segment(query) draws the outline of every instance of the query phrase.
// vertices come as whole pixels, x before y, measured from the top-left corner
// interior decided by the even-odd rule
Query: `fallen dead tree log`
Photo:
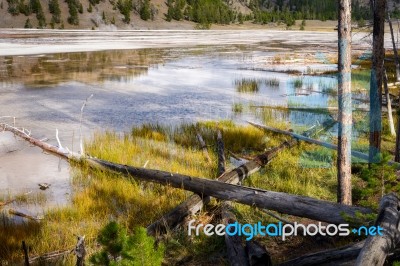
[[[185,201],[155,222],[147,227],[148,234],[153,235],[157,233],[165,232],[167,228],[173,228],[178,224],[186,217],[196,213],[202,209],[202,207],[210,201],[210,196],[201,197],[198,195],[194,194]],[[284,142],[280,145],[264,153],[257,156],[252,160],[230,171],[224,173],[217,178],[217,181],[235,184],[241,183],[247,177],[257,171],[263,166],[267,164],[270,160],[276,156],[278,152],[288,147],[294,146],[297,142],[297,140],[292,140],[288,142]]]
[[[247,257],[246,251],[242,244],[242,240],[240,236],[236,235],[231,236],[225,233],[224,239],[227,250],[227,254],[229,265],[234,266],[245,266],[249,265]],[[217,146],[218,162],[218,166],[217,175],[219,176],[223,175],[226,170],[225,161],[225,155],[224,144],[221,132],[218,129],[217,136]],[[227,226],[229,224],[237,222],[236,217],[233,212],[231,202],[226,201],[221,203],[221,213],[222,223]]]
[[[9,199],[11,200],[7,200],[3,202],[0,202],[0,207],[2,207],[12,203],[16,201],[16,199]]]
[[[134,177],[146,181],[158,183],[191,191],[197,194],[202,198],[209,196],[224,200],[235,201],[240,203],[265,209],[273,210],[291,215],[298,216],[320,221],[337,224],[346,222],[343,215],[354,217],[356,213],[371,213],[370,209],[359,207],[339,205],[339,204],[307,197],[278,192],[274,192],[229,184],[223,182],[238,183],[251,173],[261,168],[262,165],[267,163],[278,151],[296,141],[286,142],[272,150],[258,156],[253,160],[224,175],[217,181],[172,173],[164,171],[141,168],[118,164],[94,158],[84,158],[84,161],[88,163],[91,167],[114,171],[125,176]],[[64,157],[79,160],[76,156],[60,152],[58,148],[49,144],[43,145],[44,143],[31,137],[27,136],[27,140],[32,143],[47,150],[47,148]],[[17,135],[22,134],[25,139],[25,135],[18,131]]]
[[[179,224],[185,217],[196,213],[202,209],[202,207],[210,201],[210,197],[208,196],[194,194],[185,201],[166,214],[154,223],[147,227],[148,234],[153,235],[160,233],[165,232],[167,228],[172,228]],[[296,140],[291,140],[291,141],[283,143],[277,147],[264,153],[259,155],[252,160],[234,169],[223,174],[217,179],[218,181],[233,184],[239,184],[250,175],[258,171],[263,166],[267,164],[270,160],[276,156],[278,152],[288,147],[294,146],[297,142]]]
[[[248,257],[249,263],[250,266],[272,266],[272,261],[270,255],[263,245],[253,240],[246,242],[246,252]]]
[[[337,145],[336,145],[329,143],[324,142],[304,136],[303,135],[288,131],[282,130],[276,128],[258,124],[248,121],[246,122],[260,129],[269,131],[273,132],[290,136],[299,140],[325,147],[330,149],[337,150]],[[354,157],[364,160],[368,163],[369,158],[370,157],[366,154],[356,151],[352,150],[351,153]],[[398,168],[400,168],[400,163],[395,162],[390,160],[387,164],[394,165]]]
[[[9,209],[9,214],[21,217],[35,221],[43,220],[43,217],[38,216],[36,217],[23,213],[13,209]]]
[[[36,262],[42,263],[50,261],[59,260],[59,259],[68,255],[71,253],[71,250],[59,250],[61,251],[56,251],[48,253],[38,256],[31,258],[29,258],[29,263],[33,264],[34,263],[38,263]]]
[[[200,144],[200,147],[203,151],[204,156],[206,157],[208,162],[211,163],[212,160],[211,159],[208,152],[206,143],[205,142],[200,133],[197,133],[197,138]]]
[[[224,239],[225,237],[225,242],[227,250],[227,255],[229,262],[230,266],[245,266],[249,265],[245,249],[242,245],[242,241],[240,236],[236,235],[231,236],[225,233]],[[230,202],[223,202],[221,206],[222,223],[226,225],[236,222],[236,218],[232,211]]]
[[[362,241],[351,245],[349,245],[336,249],[332,249],[305,255],[285,262],[278,265],[281,266],[305,266],[322,265],[326,264],[331,263],[331,265],[338,265],[342,262],[347,262],[356,259],[365,242],[366,241]]]
[[[155,235],[157,231],[158,233],[165,232],[167,228],[173,228],[188,216],[196,213],[202,209],[203,205],[208,203],[210,201],[210,197],[204,197],[202,198],[198,195],[194,194],[185,201],[164,215],[157,221],[147,227],[148,234]],[[260,169],[276,156],[280,151],[286,148],[290,148],[297,144],[297,139],[293,139],[283,143],[277,147],[271,150],[257,156],[253,159],[234,169],[221,175],[217,180],[223,182],[234,184],[239,184],[246,178]],[[313,129],[303,132],[307,135],[317,135],[323,130],[331,127],[337,122],[333,120],[328,120]]]
[[[74,153],[71,152],[61,147],[58,147],[37,139],[30,136],[23,131],[11,126],[9,126],[5,124],[0,125],[2,126],[3,130],[11,132],[17,136],[42,149],[46,151],[57,155],[67,159],[76,159],[81,157],[81,155]]]
[[[324,113],[328,114],[331,113],[335,113],[339,111],[338,107],[315,107],[295,106],[278,106],[258,105],[251,105],[250,107],[252,108],[269,109],[287,111],[297,111],[315,113],[320,113],[320,114]],[[369,108],[356,107],[358,108],[353,108],[353,111],[368,112],[369,112]]]
[[[388,194],[381,199],[378,218],[377,219],[375,225],[383,228],[383,235],[378,234],[373,236],[372,235],[368,237],[363,247],[358,256],[356,265],[360,266],[365,265],[384,265],[386,258],[396,247],[400,239],[399,223],[400,219],[400,215],[399,211],[400,207],[400,201],[396,194]]]
[[[354,217],[358,214],[367,214],[372,212],[370,209],[361,207],[343,205],[326,201],[303,196],[294,195],[286,193],[269,191],[225,183],[218,181],[172,173],[164,171],[147,169],[118,164],[98,159],[91,159],[86,161],[95,163],[104,169],[110,170],[131,177],[146,181],[153,182],[191,191],[201,196],[211,196],[219,199],[233,201],[247,205],[276,211],[287,214],[302,217],[334,224],[347,223],[347,220],[343,217]]]

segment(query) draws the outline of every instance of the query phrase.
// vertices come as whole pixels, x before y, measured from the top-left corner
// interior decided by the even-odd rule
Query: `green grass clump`
[[[267,86],[274,87],[278,87],[280,86],[280,82],[279,79],[275,78],[271,78],[269,79],[265,79],[265,83]]]
[[[20,194],[15,196],[15,199],[17,203],[34,204],[39,204],[37,205],[45,204],[47,201],[47,197],[45,193],[43,192],[36,192],[32,193],[28,193]]]
[[[173,138],[176,143],[188,147],[199,147],[197,136],[197,132],[203,137],[207,145],[214,147],[209,151],[214,153],[216,140],[217,131],[220,130],[223,136],[225,148],[230,151],[240,153],[244,151],[250,151],[257,152],[262,151],[270,145],[266,143],[263,132],[251,126],[238,126],[230,121],[208,121],[204,122],[199,122],[195,124],[190,124],[184,125],[174,130]]]
[[[232,112],[236,114],[238,114],[242,113],[244,108],[243,109],[243,104],[241,103],[234,103],[232,107]]]
[[[303,84],[303,80],[302,78],[298,78],[293,81],[294,88],[298,89],[301,88],[302,88]]]
[[[259,91],[260,87],[259,81],[255,79],[250,79],[242,78],[244,79],[236,80],[235,82],[236,90],[240,93],[256,93]]]

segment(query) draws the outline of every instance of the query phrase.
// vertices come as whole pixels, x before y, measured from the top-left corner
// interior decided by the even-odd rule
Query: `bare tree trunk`
[[[396,113],[397,113],[397,129],[396,138],[395,155],[395,162],[400,162],[400,110],[398,109]]]
[[[400,81],[400,67],[399,58],[394,36],[393,27],[391,20],[389,11],[387,9],[387,18],[391,34],[392,43],[393,47],[394,56],[396,68],[396,79],[399,83]]]
[[[385,68],[384,70],[384,80],[383,78],[384,83],[385,95],[387,103],[388,115],[388,120],[390,128],[391,134],[392,136],[396,136],[392,112],[392,106],[389,92],[387,75],[386,70]]]
[[[351,145],[352,123],[352,112],[351,89],[351,0],[339,0],[339,11],[338,34],[338,45],[339,51],[338,58],[339,82],[338,87],[339,109],[338,118],[339,122],[338,143],[338,160],[337,164],[338,170],[338,185],[337,198],[339,203],[350,205],[352,204],[351,185]]]
[[[386,0],[375,0],[373,7],[373,59],[371,72],[370,93],[370,134],[369,141],[370,145],[369,150],[369,161],[373,163],[380,151],[381,143],[382,119],[382,86],[384,51],[384,26],[385,22]]]
[[[218,163],[218,171],[217,175],[218,177],[222,175],[226,170],[225,161],[224,147],[224,143],[222,138],[222,134],[221,131],[218,130],[217,135],[217,145]]]
[[[381,234],[371,235],[368,237],[363,247],[358,256],[356,264],[357,266],[370,265],[384,265],[386,259],[389,254],[393,252],[399,242],[400,237],[399,230],[399,225],[400,215],[399,211],[400,205],[400,201],[396,194],[388,194],[381,199],[380,204],[380,209],[378,217],[374,225],[382,227]]]
[[[206,143],[205,142],[200,133],[197,133],[197,138],[200,144],[200,148],[202,149],[204,154],[207,159],[207,160],[210,164],[212,160],[211,159],[208,152]]]
[[[86,249],[85,248],[85,236],[78,236],[78,241],[76,245],[75,250],[74,249],[77,258],[76,265],[77,266],[84,266],[85,264]]]

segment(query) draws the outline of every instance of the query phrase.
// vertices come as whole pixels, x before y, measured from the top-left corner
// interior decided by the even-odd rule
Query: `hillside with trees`
[[[181,24],[186,21],[194,23],[197,28],[209,28],[211,24],[219,24],[223,25],[234,24],[242,24],[247,21],[262,25],[272,23],[284,24],[288,27],[294,25],[296,20],[337,20],[337,0],[331,0],[212,0],[85,0],[52,0],[48,1],[40,0],[0,0],[0,25],[4,28],[51,28],[55,29],[72,28],[90,28],[95,29],[105,27],[130,28],[144,23],[150,27],[155,23],[162,24],[168,22]],[[362,22],[370,19],[369,5],[362,0],[352,0],[352,14],[353,20]],[[392,17],[396,18],[400,17],[399,0],[391,2]]]

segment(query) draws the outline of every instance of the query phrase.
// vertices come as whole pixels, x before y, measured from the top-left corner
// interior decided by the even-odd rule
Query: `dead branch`
[[[251,122],[248,121],[248,123],[258,128],[269,131],[294,137],[295,138],[299,140],[325,147],[330,149],[337,150],[337,145],[336,145],[329,143],[324,142],[301,135],[296,133],[267,126]],[[366,154],[356,151],[352,150],[351,152],[352,156],[368,161],[370,157]],[[393,161],[389,161],[388,164],[390,165],[394,165],[398,168],[400,168],[400,163],[395,162]]]
[[[25,218],[36,221],[43,220],[43,217],[38,216],[36,217],[20,212],[13,209],[9,209],[9,214]]]
[[[209,163],[211,163],[212,160],[211,159],[208,152],[206,144],[200,133],[197,133],[197,138],[200,144],[200,148],[204,151],[203,152]]]

